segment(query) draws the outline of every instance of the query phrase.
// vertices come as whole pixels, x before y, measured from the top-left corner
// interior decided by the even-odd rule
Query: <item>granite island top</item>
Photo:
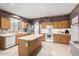
[[[29,41],[34,40],[44,35],[42,34],[38,34],[40,35],[31,34],[33,35],[24,36],[17,39],[21,40],[25,40]]]

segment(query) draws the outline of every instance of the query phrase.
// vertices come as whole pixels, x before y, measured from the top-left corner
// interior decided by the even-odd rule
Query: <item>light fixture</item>
[[[44,10],[46,8],[43,6],[41,6],[41,10]]]
[[[11,6],[14,6],[14,3],[11,3]]]

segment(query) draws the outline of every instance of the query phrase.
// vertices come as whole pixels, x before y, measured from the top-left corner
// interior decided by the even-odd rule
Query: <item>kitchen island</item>
[[[16,34],[16,45],[18,45],[18,38],[21,37],[29,35],[29,34],[21,32],[17,33]]]
[[[37,51],[39,51],[42,45],[41,42],[41,40],[43,36],[43,34],[38,34],[40,35],[31,34],[33,35],[24,36],[19,38],[19,42],[17,43],[19,43],[18,48],[18,52],[20,56],[30,56],[34,55]]]

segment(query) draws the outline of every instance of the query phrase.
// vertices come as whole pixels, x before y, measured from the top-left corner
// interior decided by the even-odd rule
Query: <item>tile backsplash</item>
[[[53,33],[59,33],[63,32],[64,34],[65,30],[69,30],[70,33],[70,29],[52,29]],[[42,34],[43,33],[46,33],[46,29],[41,29]]]

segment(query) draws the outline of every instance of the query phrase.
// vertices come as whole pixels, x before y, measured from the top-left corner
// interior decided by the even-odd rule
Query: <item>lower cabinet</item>
[[[15,45],[15,36],[0,36],[0,49],[5,49],[11,47]]]
[[[45,38],[46,34],[44,33],[40,33],[44,35],[40,37],[42,38],[39,38],[42,40],[40,41],[45,41]]]
[[[53,41],[56,43],[69,44],[70,42],[71,36],[67,34],[54,34],[53,37]]]

